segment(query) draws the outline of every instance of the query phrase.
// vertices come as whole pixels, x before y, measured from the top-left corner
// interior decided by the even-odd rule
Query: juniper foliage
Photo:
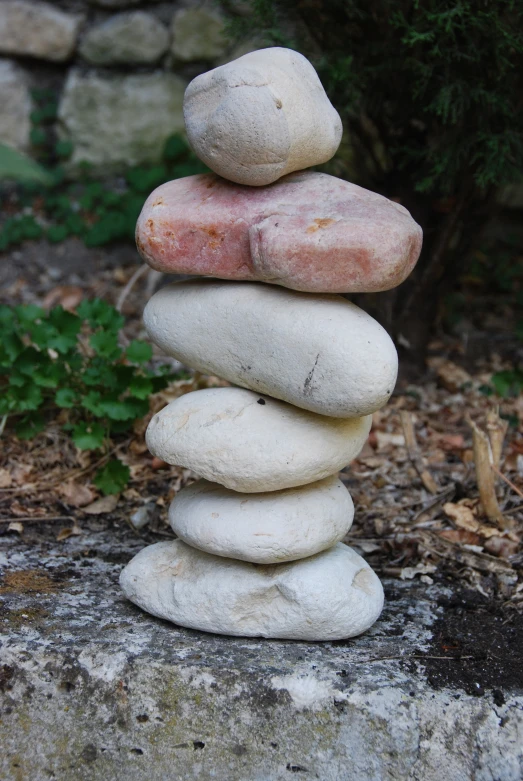
[[[377,297],[357,300],[388,328],[415,360],[422,360],[433,325],[449,292],[456,289],[457,276],[464,270],[472,248],[496,208],[495,195],[501,185],[521,180],[523,172],[523,0],[249,0],[252,15],[234,20],[231,32],[243,37],[250,28],[259,30],[267,45],[283,45],[300,51],[313,62],[330,98],[342,117],[346,134],[336,158],[324,169],[402,202],[424,229],[424,246],[418,266],[404,286]]]
[[[518,179],[523,172],[523,118],[521,92],[523,67],[523,2],[517,0],[322,0],[250,0],[256,27],[262,30],[269,45],[289,45],[311,58],[331,99],[349,128],[356,151],[352,162],[360,178],[386,182],[396,171],[409,178],[416,192],[450,194],[459,191],[464,177],[481,190]],[[236,32],[253,23],[252,18],[235,22]]]

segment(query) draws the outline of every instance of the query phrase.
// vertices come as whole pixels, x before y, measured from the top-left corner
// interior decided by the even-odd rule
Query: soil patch
[[[491,690],[496,705],[502,705],[505,699],[504,691],[523,691],[523,616],[515,610],[503,610],[499,602],[484,598],[476,592],[461,590],[449,599],[442,598],[439,603],[444,609],[443,615],[434,626],[433,642],[423,661],[429,684],[435,689],[446,687],[463,689],[470,695],[481,696]]]

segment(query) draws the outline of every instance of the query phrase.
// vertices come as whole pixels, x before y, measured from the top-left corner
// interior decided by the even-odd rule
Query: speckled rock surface
[[[223,16],[213,7],[196,7],[192,8],[182,8],[175,12],[171,24],[172,40],[171,51],[175,58],[183,62],[205,61],[214,60],[224,55],[228,46]]]
[[[166,406],[151,419],[146,434],[147,447],[152,453],[168,463],[186,467],[208,480],[240,492],[276,491],[313,482],[335,474],[358,455],[368,436],[372,420],[371,416],[344,419],[321,416],[295,407],[287,403],[240,388],[223,387],[200,390],[183,395]]]
[[[280,564],[262,565],[211,555],[175,539],[147,546],[131,561],[121,574],[120,585],[128,598],[147,612],[185,627],[232,636],[259,637],[316,641],[339,640],[358,635],[365,631],[379,618],[383,605],[383,590],[379,579],[362,557],[347,545],[340,543],[311,557]]]
[[[97,170],[106,174],[109,166],[115,169],[159,160],[166,140],[171,135],[183,131],[182,103],[185,83],[178,75],[163,72],[127,74],[92,71],[85,72],[80,68],[71,68],[65,83],[59,107],[59,118],[62,137],[71,141],[74,147],[72,156],[68,163],[73,169],[83,161],[91,163]]]
[[[335,418],[361,417],[372,413],[387,403],[396,383],[398,360],[394,344],[384,328],[363,310],[340,296],[310,295],[262,284],[199,280],[191,280],[164,287],[151,298],[144,311],[144,322],[150,338],[166,352],[186,365],[207,374],[214,374],[232,383],[283,400],[300,408]]]
[[[63,781],[144,781],[212,779],[223,781],[286,781],[293,776],[330,781],[353,778],[359,781],[520,781],[523,774],[523,693],[506,690],[497,705],[490,691],[479,697],[466,694],[463,689],[431,688],[422,655],[431,653],[435,624],[445,612],[438,601],[453,597],[448,588],[398,581],[385,581],[386,601],[382,617],[364,636],[347,641],[322,644],[230,638],[182,629],[146,614],[127,601],[118,587],[119,570],[145,544],[126,529],[68,538],[64,543],[25,545],[11,535],[0,538],[0,714],[2,734],[0,777],[6,781],[59,779]]]
[[[310,556],[333,545],[346,535],[353,523],[354,507],[349,491],[337,477],[331,477],[302,487],[267,493],[240,494],[205,480],[200,480],[178,492],[169,509],[169,521],[176,535],[190,545],[212,554],[263,564],[280,563]]]
[[[90,28],[85,35],[79,47],[79,52],[84,59],[93,64],[100,65],[147,64],[156,62],[168,48],[169,42],[169,34],[167,28],[153,15],[144,11],[131,11],[112,16],[107,20]]]
[[[330,102],[312,65],[303,55],[290,49],[273,47],[257,50],[196,77],[188,86],[184,100],[184,114],[188,138],[196,154],[215,172],[229,180],[247,185],[266,185],[291,172],[326,162],[335,154],[341,140],[342,126],[339,115]]]
[[[0,143],[13,147],[26,150],[29,146],[31,124],[30,117],[32,107],[28,75],[24,70],[14,63],[7,60],[0,59],[0,104],[3,108],[0,112]]]
[[[138,250],[147,263],[162,272],[202,275],[234,280],[257,280],[306,292],[338,293],[383,291],[399,285],[413,269],[421,250],[422,230],[404,207],[382,196],[348,182],[326,174],[307,171],[289,175],[267,187],[255,188],[234,184],[211,174],[191,176],[165,183],[152,192],[145,203],[137,223],[136,236]]]
[[[79,29],[83,21],[82,15],[65,12],[51,3],[26,0],[1,0],[0,5],[0,53],[39,58],[52,61],[63,61],[72,56]]]

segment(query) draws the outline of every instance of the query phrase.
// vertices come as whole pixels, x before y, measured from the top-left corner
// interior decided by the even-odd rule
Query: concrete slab
[[[144,545],[128,531],[91,533],[59,543],[24,545],[11,535],[0,538],[0,659],[1,729],[0,778],[7,780],[114,781],[209,779],[220,781],[280,781],[296,775],[305,779],[368,781],[408,780],[419,781],[519,781],[523,776],[523,692],[504,692],[503,703],[489,691],[479,698],[456,688],[433,688],[425,671],[435,623],[442,614],[441,600],[449,597],[448,587],[386,580],[387,603],[382,619],[364,636],[347,641],[322,644],[225,638],[183,629],[144,614],[124,599],[116,583],[122,565]]]

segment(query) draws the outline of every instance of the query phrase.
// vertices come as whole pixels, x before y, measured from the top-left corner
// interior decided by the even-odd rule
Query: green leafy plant
[[[162,162],[157,165],[132,167],[127,170],[124,177],[125,185],[117,190],[109,183],[92,179],[89,164],[82,165],[82,181],[65,181],[63,169],[58,161],[70,155],[72,149],[69,141],[59,141],[55,146],[53,154],[56,165],[48,170],[34,164],[44,178],[33,177],[33,181],[20,184],[15,202],[20,213],[7,219],[0,229],[0,252],[25,240],[44,237],[52,243],[60,243],[70,236],[78,236],[89,247],[103,246],[117,240],[134,242],[135,225],[145,199],[154,188],[169,180],[203,172],[208,170],[194,155],[183,138],[174,135],[166,141]],[[2,158],[0,149],[0,180],[2,177]]]
[[[112,439],[127,432],[136,420],[148,413],[148,397],[166,386],[175,376],[166,365],[155,372],[145,367],[152,355],[151,345],[135,339],[124,350],[119,343],[119,332],[123,325],[123,317],[104,300],[83,300],[74,314],[58,306],[47,312],[36,306],[30,305],[14,307],[0,306],[0,417],[14,418],[17,437],[28,440],[43,431],[47,423],[61,414],[62,425],[79,449],[106,452]],[[122,489],[129,479],[129,468],[117,459],[112,459],[96,475],[94,483],[104,494],[115,493]]]
[[[492,375],[491,380],[492,385],[496,393],[500,396],[504,397],[517,396],[523,391],[523,370],[515,369],[498,372]]]

